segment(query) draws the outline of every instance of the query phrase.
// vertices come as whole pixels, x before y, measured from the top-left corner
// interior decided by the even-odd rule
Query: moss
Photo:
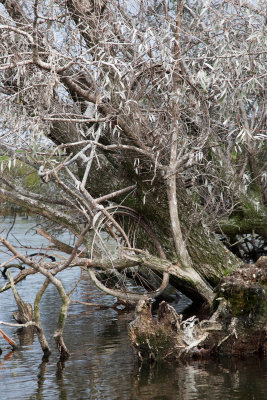
[[[267,215],[266,208],[261,203],[260,192],[257,190],[251,190],[248,195],[243,197],[240,202],[239,207],[235,209],[231,216],[227,219],[222,219],[220,222],[220,227],[224,233],[232,239],[235,240],[235,234],[248,234],[254,231],[264,237],[267,237]]]
[[[24,188],[32,191],[38,189],[41,183],[41,181],[35,169],[24,163],[20,161],[17,161],[16,165],[11,165],[10,169],[6,168],[3,172],[3,175],[7,180],[10,176],[12,179],[12,181],[17,181],[17,183],[22,185]],[[6,157],[5,157],[6,162],[10,158]],[[0,158],[3,159],[3,157]]]
[[[36,171],[32,168],[25,164],[21,162],[17,165],[17,166],[13,168],[12,172],[15,173],[16,176],[22,180],[22,183],[24,187],[30,190],[32,190],[38,186],[39,186],[41,182],[39,177]]]
[[[40,180],[37,174],[35,173],[33,173],[29,175],[25,178],[25,181],[24,181],[27,188],[32,189],[36,187],[40,182]]]
[[[232,273],[233,268],[229,268],[225,270],[224,276],[226,276],[230,275],[231,271]]]
[[[240,288],[239,290],[235,289],[227,291],[227,293],[221,292],[218,296],[222,295],[227,301],[231,308],[231,313],[232,311],[233,316],[238,317],[248,315],[252,313],[253,315],[257,314],[266,313],[267,307],[267,299],[263,288],[260,289],[258,285],[254,287],[253,286],[248,289]]]

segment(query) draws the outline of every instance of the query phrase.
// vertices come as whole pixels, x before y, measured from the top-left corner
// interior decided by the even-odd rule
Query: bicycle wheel
[[[88,270],[90,278],[98,288],[107,293],[126,301],[137,301],[145,296],[153,298],[159,295],[167,286],[169,277],[168,273],[160,274],[150,268],[138,265],[138,263],[132,262],[130,266],[125,262],[119,263],[122,258],[122,253],[128,248],[127,253],[134,255],[136,249],[148,251],[150,254],[164,257],[164,252],[156,236],[150,226],[133,210],[129,208],[120,206],[112,206],[106,209],[107,213],[112,217],[112,220],[101,212],[96,215],[93,222],[94,228],[94,234],[91,247],[91,256],[92,260],[98,260],[99,264],[108,264],[109,268],[95,268],[90,267]]]

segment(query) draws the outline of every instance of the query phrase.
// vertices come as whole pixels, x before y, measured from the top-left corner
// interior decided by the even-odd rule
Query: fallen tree
[[[117,297],[135,301],[145,294],[150,297],[161,296],[167,284],[189,296],[195,304],[197,314],[212,307],[214,299],[214,289],[223,277],[240,265],[243,254],[238,247],[244,234],[259,235],[258,240],[266,241],[266,150],[264,127],[264,63],[266,55],[263,30],[265,18],[261,5],[245,5],[195,2],[153,2],[81,1],[51,2],[50,7],[39,1],[2,0],[3,11],[0,16],[2,66],[1,71],[1,104],[2,114],[0,140],[0,198],[6,206],[15,205],[42,217],[44,226],[40,233],[70,256],[58,264],[44,263],[41,258],[26,259],[2,237],[1,242],[17,258],[28,266],[13,279],[15,283],[29,274],[40,272],[60,291],[64,316],[69,300],[55,274],[75,265],[87,266],[92,280],[103,290]],[[73,249],[58,241],[52,232],[59,229],[68,231],[76,237],[77,242]],[[58,332],[58,346],[64,352],[62,338],[63,323]],[[131,290],[122,282],[134,281]],[[111,247],[104,241],[103,236],[111,242]]]

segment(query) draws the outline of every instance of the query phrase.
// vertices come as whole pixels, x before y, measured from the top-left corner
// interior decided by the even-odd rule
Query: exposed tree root
[[[194,316],[185,320],[169,305],[163,301],[159,306],[157,319],[152,316],[150,299],[138,303],[136,310],[136,319],[130,323],[129,330],[130,339],[140,358],[146,358],[154,360],[172,358],[178,359],[199,358],[214,356],[218,355],[243,357],[255,354],[267,355],[267,257],[261,257],[255,265],[246,264],[228,276],[224,277],[219,287],[218,292],[213,304],[215,310],[209,319],[200,321]]]

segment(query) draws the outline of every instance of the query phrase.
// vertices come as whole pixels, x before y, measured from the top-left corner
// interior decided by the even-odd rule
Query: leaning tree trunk
[[[197,300],[200,304],[204,301],[211,303],[213,297],[212,290],[219,282],[223,275],[238,266],[240,262],[222,243],[215,234],[210,231],[207,224],[203,223],[207,217],[204,213],[200,219],[201,208],[195,204],[181,181],[179,181],[177,192],[177,204],[183,238],[192,262],[194,270],[189,270],[176,253],[173,241],[165,180],[158,176],[154,180],[152,190],[149,183],[143,182],[153,178],[148,173],[141,178],[135,174],[130,158],[121,159],[120,172],[119,176],[115,172],[117,167],[112,163],[112,159],[101,169],[93,169],[91,174],[90,189],[96,197],[104,193],[110,192],[121,185],[127,186],[136,182],[136,191],[125,199],[121,198],[115,199],[119,202],[123,200],[123,204],[132,208],[136,211],[151,225],[165,252],[168,261],[158,260],[158,265],[155,269],[168,269],[170,273],[170,283],[192,299]],[[191,281],[181,276],[181,269],[191,274]],[[204,281],[199,285],[199,277]],[[101,186],[99,184],[101,175]]]
[[[198,218],[199,214],[196,204],[194,204],[181,181],[177,189],[177,203],[183,239],[193,264],[193,268],[185,265],[176,252],[172,238],[171,225],[166,187],[166,183],[163,178],[156,177],[152,191],[146,180],[151,178],[149,173],[141,178],[134,173],[131,158],[124,157],[121,161],[120,167],[121,171],[119,177],[116,172],[117,165],[108,161],[102,164],[102,169],[92,167],[89,184],[91,194],[95,197],[99,197],[122,187],[132,185],[135,177],[136,185],[136,190],[125,199],[121,196],[115,200],[119,204],[123,200],[123,204],[136,210],[152,228],[163,248],[166,255],[166,260],[159,259],[150,265],[160,272],[166,271],[170,272],[170,283],[200,305],[204,302],[211,304],[213,297],[213,287],[217,285],[221,277],[238,265],[239,260],[228,251],[214,234],[209,231],[208,227],[203,224],[203,219]],[[78,226],[73,226],[73,218],[66,214],[60,220],[57,212],[46,206],[35,207],[36,212],[52,220],[56,219],[71,231],[78,235]],[[19,204],[21,200],[18,195],[14,195],[13,200]],[[30,199],[28,204],[30,208],[36,200]],[[12,192],[5,189],[6,195],[12,197]],[[27,206],[26,199],[24,195],[22,205]]]
[[[228,252],[197,216],[196,207],[182,183],[178,181],[177,190],[177,200],[178,212],[185,250],[191,258],[193,269],[184,264],[180,254],[176,254],[171,228],[173,224],[170,218],[167,194],[167,182],[160,172],[156,170],[157,163],[152,150],[148,142],[140,143],[140,137],[135,135],[136,128],[144,129],[133,117],[120,111],[119,100],[114,98],[112,104],[104,100],[96,106],[101,116],[113,115],[115,120],[122,132],[124,145],[132,144],[149,153],[142,162],[142,166],[139,170],[139,175],[135,174],[134,161],[139,153],[123,152],[118,149],[114,151],[105,152],[106,162],[101,162],[102,168],[97,165],[91,170],[88,184],[91,195],[97,197],[137,182],[137,189],[134,195],[128,197],[124,204],[129,206],[138,211],[152,226],[165,251],[167,257],[170,261],[171,283],[183,290],[183,282],[175,265],[192,274],[190,297],[203,299],[210,302],[212,298],[212,287],[216,285],[225,272],[238,264],[237,259]],[[57,78],[65,87],[73,101],[81,107],[81,116],[85,111],[89,102],[98,103],[98,97],[88,79],[85,80],[84,73],[70,70],[58,70]],[[84,138],[74,122],[52,121],[48,136],[56,145],[78,142]],[[73,21],[81,27],[88,26],[88,20],[84,12],[83,3],[79,2],[68,1],[66,5]],[[89,48],[101,41],[103,36],[89,34],[91,29],[81,29],[81,33]],[[21,10],[7,5],[11,2],[5,2],[11,17],[19,23],[21,19],[28,20]],[[59,98],[55,97],[53,107],[55,114],[61,115],[68,111],[67,105],[63,106]],[[101,135],[100,144],[107,145],[114,143],[111,133],[107,130]],[[91,14],[96,13],[97,18],[104,12],[105,6],[90,9]],[[69,225],[71,231],[76,233],[75,227],[71,227],[70,221],[65,221],[65,216],[60,215],[61,222],[65,227]],[[77,159],[78,167],[83,176],[85,167],[82,160]],[[38,39],[40,50],[45,49],[45,43],[40,35]],[[58,217],[51,209],[50,216],[47,211],[47,218]],[[44,210],[36,206],[35,212],[44,214]],[[3,198],[9,193],[0,193]],[[80,147],[70,150],[78,152]],[[151,172],[151,159],[154,164]]]
[[[111,115],[122,132],[124,145],[132,144],[144,150],[145,155],[139,176],[135,173],[134,160],[140,153],[122,152],[118,149],[114,151],[105,152],[107,161],[100,170],[97,164],[94,171],[90,171],[89,186],[91,195],[97,197],[137,182],[137,190],[135,194],[128,197],[124,204],[128,205],[145,217],[152,226],[161,243],[172,266],[171,271],[171,282],[182,290],[183,286],[178,271],[175,267],[176,263],[188,272],[188,265],[183,265],[183,261],[175,251],[172,235],[167,194],[167,182],[156,169],[157,164],[150,141],[146,142],[144,130],[147,126],[139,125],[134,113],[129,114],[120,109],[120,99],[115,96],[111,96],[111,103],[105,99],[99,103],[98,94],[89,78],[85,79],[85,74],[70,67],[66,70],[58,69],[57,78],[65,87],[74,103],[79,107],[82,116],[87,108],[88,102],[97,104],[98,113],[103,116]],[[177,196],[178,212],[185,249],[191,258],[194,270],[189,266],[192,277],[191,286],[191,297],[201,297],[209,302],[212,296],[212,290],[208,285],[215,286],[225,271],[237,265],[237,261],[210,232],[196,216],[196,207],[180,181],[177,186]],[[73,21],[79,27],[85,43],[91,50],[102,41],[102,34],[96,30],[93,35],[89,25],[94,21],[98,21],[105,10],[106,2],[101,2],[91,7],[80,2],[67,1],[66,6]],[[48,136],[56,145],[78,142],[84,138],[74,122],[68,121],[52,121]],[[30,26],[30,18],[25,15],[22,8],[18,6],[17,2],[1,1],[5,6],[11,17],[18,24],[26,21]],[[60,98],[55,95],[53,101],[53,113],[58,116],[68,114],[69,109],[67,104],[63,105]],[[55,215],[52,211],[46,213],[46,218],[55,219],[60,217],[62,226],[69,226],[71,231],[77,234],[76,227],[71,226],[71,222],[62,215]],[[111,133],[107,129],[101,136],[100,144],[105,145],[115,143]],[[46,50],[46,43],[39,30],[38,43],[40,53]],[[81,159],[77,160],[78,166],[83,175],[85,167]],[[178,20],[176,38],[178,43],[181,19]],[[44,214],[44,210],[32,201],[36,205],[35,212]],[[144,133],[144,137],[134,134],[137,128]],[[31,109],[27,108],[29,115],[35,108],[34,103]],[[77,152],[80,150],[79,146],[69,151]],[[10,194],[0,192],[3,199]],[[44,64],[37,64],[37,68],[42,69]],[[175,51],[178,59],[179,52],[177,47]],[[90,18],[85,10],[90,10]],[[116,78],[110,73],[111,80]],[[151,161],[154,167],[151,172]],[[11,89],[16,91],[16,85]],[[210,294],[205,297],[205,291]],[[181,18],[181,6],[179,17]],[[43,62],[47,61],[44,56]]]

